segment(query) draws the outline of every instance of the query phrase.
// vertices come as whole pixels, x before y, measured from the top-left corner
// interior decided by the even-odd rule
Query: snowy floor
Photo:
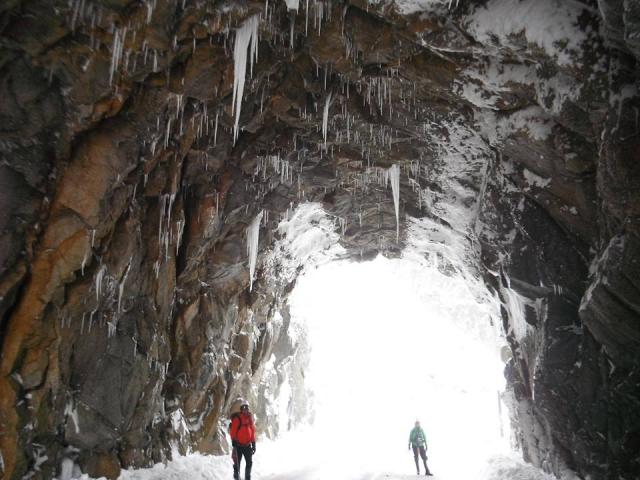
[[[414,466],[412,456],[407,452],[405,468],[399,469],[404,471],[371,471],[364,469],[358,472],[332,462],[331,455],[326,452],[319,452],[316,463],[304,466],[293,466],[285,464],[276,467],[275,462],[280,456],[268,457],[271,453],[267,447],[263,454],[257,453],[254,460],[253,480],[404,480],[420,478],[412,473]],[[210,456],[194,454],[184,457],[180,457],[166,465],[159,464],[151,468],[123,472],[119,480],[231,480],[232,474],[230,458],[226,456]],[[435,480],[552,480],[556,477],[547,475],[517,459],[516,455],[491,458],[488,462],[485,469],[470,477],[456,478],[440,475],[429,477]],[[292,457],[292,465],[296,463]]]
[[[383,437],[372,439],[372,448],[366,448],[335,437],[330,446],[323,443],[323,437],[314,427],[287,434],[277,441],[258,441],[251,480],[400,480],[417,479],[412,452],[407,450],[403,438],[401,447],[391,449]],[[521,461],[515,453],[495,456],[479,460],[473,457],[472,452],[456,451],[459,460],[456,465],[451,465],[449,459],[455,455],[437,458],[432,454],[429,459],[429,466],[433,473],[433,477],[420,476],[434,480],[556,480],[552,477]],[[232,464],[229,456],[192,455],[180,456],[166,465],[158,464],[148,469],[124,471],[119,480],[232,480]],[[465,465],[480,465],[479,467],[465,468]]]

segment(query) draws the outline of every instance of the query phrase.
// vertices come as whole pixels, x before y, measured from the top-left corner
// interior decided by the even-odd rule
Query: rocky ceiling
[[[69,458],[89,475],[115,478],[122,467],[142,466],[166,459],[172,447],[219,453],[227,447],[221,430],[229,403],[239,394],[253,397],[267,420],[266,391],[302,374],[305,363],[288,331],[287,297],[303,264],[290,271],[264,260],[284,233],[276,227],[303,202],[318,202],[332,221],[348,256],[358,259],[400,254],[416,221],[446,270],[465,268],[479,275],[502,304],[503,327],[512,351],[506,370],[517,437],[527,460],[557,473],[569,468],[584,479],[640,477],[640,191],[638,74],[640,3],[634,0],[502,1],[368,3],[359,1],[252,2],[129,0],[8,1],[0,5],[0,336],[2,352],[0,379],[0,468],[5,478],[51,478]],[[246,245],[254,221],[260,233],[253,282]],[[305,392],[295,391],[296,417],[305,415]],[[280,426],[263,422],[265,433],[275,435]]]

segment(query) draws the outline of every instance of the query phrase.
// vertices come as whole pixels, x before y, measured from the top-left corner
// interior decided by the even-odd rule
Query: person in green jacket
[[[414,457],[418,476],[420,472],[418,455],[419,453],[424,463],[425,473],[426,476],[433,476],[427,465],[427,458],[426,451],[427,449],[426,436],[423,430],[420,426],[420,422],[416,421],[413,429],[411,430],[409,440],[409,450],[413,449]]]

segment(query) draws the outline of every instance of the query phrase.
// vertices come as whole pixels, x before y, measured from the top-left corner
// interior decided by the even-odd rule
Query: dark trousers
[[[418,454],[422,458],[425,470],[425,473],[429,473],[429,470],[427,464],[427,459],[426,450],[425,446],[413,446],[414,460],[415,458],[416,467],[418,474],[419,472],[419,463]]]
[[[243,455],[245,459],[245,480],[250,480],[251,476],[252,460],[252,449],[251,444],[247,446],[238,446],[234,448],[232,454],[234,475],[234,479],[238,479],[241,465]]]

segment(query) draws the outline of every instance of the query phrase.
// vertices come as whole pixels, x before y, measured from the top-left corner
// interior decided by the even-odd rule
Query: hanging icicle
[[[263,211],[260,211],[248,226],[246,231],[247,253],[249,257],[250,288],[251,292],[257,259],[259,239],[259,234],[260,226],[263,215]]]
[[[331,99],[331,93],[329,93],[328,97],[327,95],[326,101],[323,112],[323,118],[322,131],[324,142],[325,149],[326,149],[328,129],[328,120],[329,110]]]
[[[388,179],[391,184],[396,218],[397,242],[399,238],[399,192],[400,169],[398,165],[394,164],[389,168],[388,173]]]
[[[246,20],[241,27],[236,30],[236,34],[234,50],[234,77],[232,103],[232,113],[234,116],[234,145],[238,137],[241,108],[246,76],[247,61],[249,61],[250,67],[250,77],[252,74],[253,64],[257,61],[258,49],[258,37],[259,15],[254,15]]]

